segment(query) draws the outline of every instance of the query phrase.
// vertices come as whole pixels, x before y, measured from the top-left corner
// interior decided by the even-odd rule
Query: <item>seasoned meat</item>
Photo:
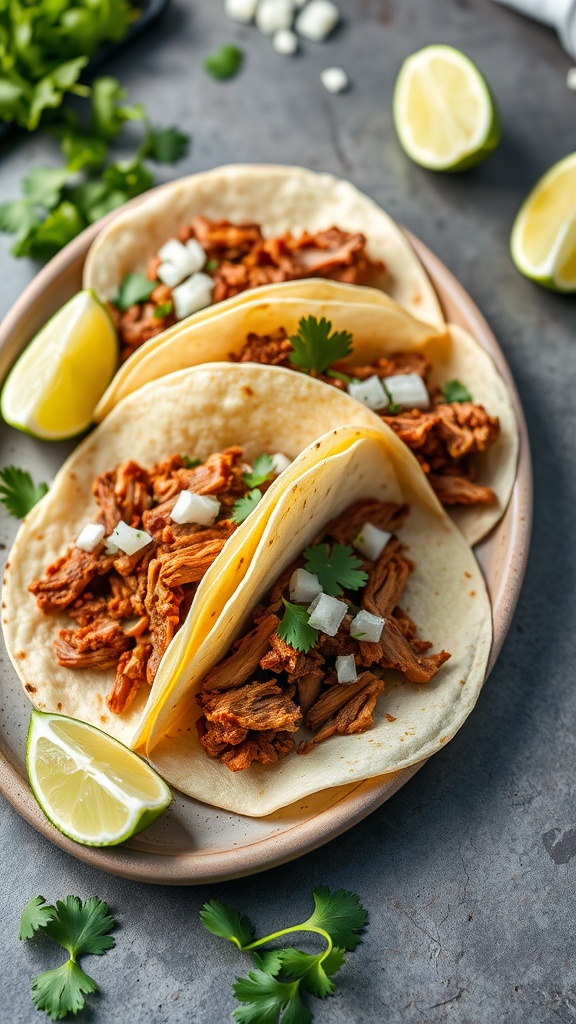
[[[362,674],[356,684],[332,687],[326,695],[333,696],[331,701],[325,700],[315,719],[322,717],[321,725],[313,738],[298,747],[298,754],[307,754],[318,744],[336,733],[342,735],[365,731],[373,725],[372,715],[379,695],[384,690],[384,681],[367,672]],[[316,707],[320,704],[321,698],[307,715],[307,724],[314,715]],[[333,710],[330,718],[323,717],[331,704]]]
[[[158,559],[153,559],[148,566],[147,591],[144,603],[149,618],[152,643],[152,648],[147,665],[147,681],[152,684],[162,658],[174,635],[179,625],[179,608],[184,596],[182,588],[177,587],[172,590],[164,582],[161,576],[162,562]]]
[[[470,506],[475,505],[488,504],[496,500],[496,496],[493,490],[489,487],[477,484],[472,481],[461,476],[430,473],[428,478],[441,503],[446,506],[463,505]]]
[[[64,667],[103,669],[114,667],[117,663],[120,655],[131,646],[131,640],[123,632],[118,622],[104,620],[99,623],[95,623],[75,630],[61,629],[54,643],[58,663]]]
[[[198,698],[207,721],[258,731],[267,730],[295,732],[303,715],[290,698],[286,696],[274,679],[261,683],[254,683],[219,693],[202,693]]]
[[[45,613],[60,611],[65,609],[78,599],[87,586],[97,577],[109,571],[113,563],[113,557],[104,554],[102,544],[93,552],[86,552],[73,546],[46,570],[45,578],[30,583],[28,589],[36,598],[39,608]]]
[[[148,643],[138,643],[135,647],[123,653],[118,661],[114,683],[112,689],[105,700],[111,713],[120,714],[130,706],[140,686],[147,682],[146,665],[152,649],[152,645]]]
[[[276,615],[269,614],[252,630],[244,637],[240,641],[231,655],[212,669],[204,678],[202,686],[204,691],[222,691],[229,690],[242,685],[251,677],[258,667],[260,660],[268,650],[270,637],[274,634],[280,621]]]

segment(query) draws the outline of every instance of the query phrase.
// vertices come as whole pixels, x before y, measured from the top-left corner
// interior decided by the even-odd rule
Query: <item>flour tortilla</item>
[[[109,471],[129,457],[146,467],[176,452],[205,459],[210,453],[240,444],[249,462],[263,452],[283,452],[295,461],[270,488],[253,514],[236,530],[198,588],[196,599],[181,631],[194,646],[215,622],[214,597],[217,590],[230,596],[243,577],[268,517],[284,488],[334,446],[329,443],[317,444],[318,436],[344,422],[371,423],[371,414],[346,397],[298,374],[250,365],[239,367],[224,363],[197,367],[169,376],[138,391],[116,407],[104,423],[80,444],[58,473],[49,492],[22,523],[8,561],[3,592],[3,630],[8,653],[30,699],[39,709],[62,713],[92,723],[129,744],[140,730],[143,716],[156,700],[143,686],[130,708],[118,717],[109,712],[105,702],[115,671],[72,670],[58,665],[52,645],[59,629],[71,624],[67,615],[44,615],[27,589],[73,542],[87,522],[93,521],[96,507],[92,494],[94,476]]]
[[[386,212],[349,182],[326,173],[316,173],[300,167],[269,165],[230,165],[184,178],[155,189],[143,200],[115,218],[100,234],[88,253],[84,274],[84,288],[92,288],[102,300],[115,299],[125,276],[131,272],[142,271],[161,246],[196,215],[204,215],[211,219],[228,219],[235,223],[254,222],[260,225],[265,237],[274,237],[290,231],[297,237],[306,230],[312,233],[335,226],[346,231],[363,233],[367,240],[367,253],[374,261],[382,261],[387,269],[376,284],[421,319],[437,325],[443,324],[443,315],[435,292],[418,258],[400,228]]]
[[[197,799],[240,814],[261,817],[317,791],[400,770],[435,753],[454,735],[474,706],[484,679],[491,642],[491,611],[482,576],[469,546],[430,494],[417,464],[392,432],[345,427],[331,433],[334,450],[286,489],[269,519],[244,580],[228,600],[221,594],[222,613],[202,644],[192,653],[183,639],[174,647],[172,664],[164,663],[158,675],[159,698],[148,719],[146,752],[151,761],[172,785]],[[426,687],[411,683],[398,673],[385,671],[386,687],[377,704],[374,727],[362,734],[332,737],[305,756],[292,753],[273,766],[254,765],[235,774],[218,761],[209,758],[199,743],[194,723],[201,713],[194,699],[206,672],[226,656],[234,639],[250,626],[250,611],[263,599],[282,570],[309,544],[321,526],[356,501],[367,497],[410,503],[411,511],[399,534],[416,564],[401,604],[419,626],[420,635],[433,642],[433,651],[446,649],[453,655]]]
[[[296,333],[301,316],[327,317],[334,330],[349,330],[353,335],[354,352],[345,362],[363,364],[398,351],[416,351],[424,353],[432,362],[431,387],[439,387],[449,380],[458,379],[469,388],[475,402],[484,405],[488,413],[500,419],[501,435],[487,452],[476,456],[477,482],[492,488],[497,500],[487,505],[453,508],[449,513],[471,545],[476,544],[497,524],[507,506],[515,479],[519,440],[517,423],[509,392],[491,357],[462,327],[450,324],[438,330],[415,319],[404,309],[382,294],[375,301],[372,295],[363,296],[370,301],[347,302],[348,293],[329,282],[322,282],[324,298],[293,296],[282,298],[264,288],[260,297],[226,309],[182,328],[176,333],[167,332],[157,346],[147,351],[144,345],[120,369],[96,410],[96,418],[101,419],[124,397],[148,382],[188,366],[229,359],[230,354],[239,355],[249,333],[266,334],[283,327],[289,334]]]

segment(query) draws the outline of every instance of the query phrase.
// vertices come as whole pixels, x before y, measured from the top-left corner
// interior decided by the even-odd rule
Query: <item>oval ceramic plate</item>
[[[0,659],[0,790],[27,821],[64,850],[103,870],[136,880],[164,884],[197,884],[228,879],[261,871],[288,861],[318,847],[345,831],[387,800],[412,777],[421,765],[349,786],[327,790],[258,820],[237,816],[177,794],[171,808],[151,828],[120,848],[96,849],[80,846],[60,834],[42,815],[29,789],[25,766],[25,744],[30,708],[5,651]],[[531,463],[525,421],[510,370],[491,331],[473,302],[441,262],[413,237],[409,236],[440,297],[447,319],[468,329],[493,357],[512,394],[520,431],[520,451],[517,475],[509,507],[495,530],[475,549],[486,578],[493,609],[494,633],[489,669],[493,666],[507,633],[518,598],[528,554],[532,509]],[[88,229],[60,253],[36,276],[0,327],[0,378],[4,376],[18,353],[46,321],[81,285],[82,266],[88,249],[101,225]],[[4,428],[1,464],[13,463],[29,470],[36,481],[50,480],[71,448],[71,444],[48,445]],[[16,522],[2,515],[1,547],[9,551],[17,526]]]

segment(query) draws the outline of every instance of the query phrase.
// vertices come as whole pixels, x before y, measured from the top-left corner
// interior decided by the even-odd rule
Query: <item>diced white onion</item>
[[[181,282],[186,276],[186,270],[171,262],[164,262],[159,265],[156,273],[159,280],[168,287],[173,288]]]
[[[184,243],[188,255],[189,265],[189,274],[193,274],[201,270],[204,266],[206,262],[206,252],[197,240],[193,238]]]
[[[105,551],[107,555],[117,554],[119,550],[118,546],[112,541],[110,537],[108,537],[105,542]]]
[[[357,614],[350,624],[350,633],[353,638],[369,642],[377,643],[380,639],[385,625],[385,619],[362,609]]]
[[[157,255],[161,262],[165,262],[177,264],[184,259],[186,259],[186,251],[184,246],[180,241],[175,238],[171,238],[159,249]]]
[[[372,561],[376,561],[380,556],[393,534],[382,530],[367,521],[362,526],[352,541],[353,546],[366,558]]]
[[[317,575],[309,572],[303,568],[297,568],[290,578],[289,587],[290,600],[299,603],[310,603],[314,598],[322,593],[322,588]]]
[[[174,289],[172,294],[176,318],[180,320],[211,304],[213,284],[212,278],[202,273],[196,273]]]
[[[350,655],[348,656],[338,656],[335,661],[337,677],[339,683],[351,683],[357,681],[357,670],[354,655]]]
[[[415,373],[390,376],[383,379],[383,383],[390,396],[392,403],[402,408],[428,409],[430,405],[430,398],[425,384],[421,376]]]
[[[231,19],[235,21],[247,24],[251,22],[254,17],[258,4],[258,0],[225,0],[224,6],[225,14]]]
[[[284,454],[279,452],[272,455],[273,469],[275,474],[279,475],[287,469],[291,464],[291,460]]]
[[[88,523],[83,528],[77,538],[75,544],[76,547],[87,552],[91,552],[100,544],[103,539],[105,534],[105,530],[104,526],[100,524]]]
[[[329,92],[336,94],[345,91],[349,85],[349,81],[348,77],[343,69],[339,67],[330,67],[323,70],[320,75],[322,83]]]
[[[129,555],[134,554],[151,542],[153,538],[145,531],[133,528],[121,520],[111,534],[109,540],[119,549]]]
[[[208,495],[200,495],[184,489],[180,494],[171,512],[171,519],[179,524],[196,523],[206,526],[213,525],[217,518],[220,508],[220,501],[212,496]]]
[[[298,50],[298,40],[296,34],[290,29],[281,29],[274,33],[272,41],[273,49],[278,53],[284,55],[292,55]]]
[[[282,29],[291,29],[293,18],[293,10],[291,0],[260,0],[256,13],[256,26],[262,34],[271,36]]]
[[[173,288],[192,275],[201,270],[206,261],[206,254],[202,247],[196,239],[191,239],[184,244],[173,237],[167,241],[157,253],[161,261],[157,271],[157,275],[160,281],[169,287]]]
[[[309,615],[314,611],[318,604],[322,595],[321,591],[313,600],[306,610]]]
[[[372,375],[365,380],[358,382],[352,381],[347,386],[348,393],[355,399],[374,411],[386,408],[389,404],[389,399],[378,375]]]
[[[295,30],[310,41],[321,42],[333,31],[339,20],[339,11],[335,4],[328,0],[310,0],[296,19]]]
[[[319,597],[309,618],[309,624],[313,627],[330,636],[335,636],[344,618],[348,611],[348,605],[344,602],[323,593]]]

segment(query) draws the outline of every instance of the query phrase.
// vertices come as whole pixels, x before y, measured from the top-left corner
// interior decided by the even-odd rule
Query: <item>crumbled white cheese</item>
[[[203,273],[195,273],[172,291],[172,296],[176,318],[180,320],[205,307],[212,303],[213,280],[210,276]]]
[[[389,404],[388,396],[382,385],[380,379],[377,375],[373,375],[362,381],[351,381],[347,386],[348,393],[355,399],[373,411],[385,409]]]
[[[348,78],[344,70],[338,67],[330,67],[323,70],[320,75],[322,83],[329,92],[336,94],[344,91],[348,88],[349,82]]]
[[[172,520],[179,524],[196,523],[206,526],[213,525],[217,518],[220,508],[220,501],[212,496],[208,495],[201,495],[185,490],[180,493],[171,513]]]
[[[360,610],[350,624],[350,633],[353,638],[369,642],[377,643],[380,639],[385,625],[385,619],[364,610]]]
[[[339,20],[339,11],[335,4],[328,0],[310,0],[296,19],[295,28],[297,33],[314,42],[322,42],[333,31]]]
[[[121,520],[110,535],[109,541],[119,549],[129,555],[134,554],[143,548],[154,539],[145,531],[133,528]]]
[[[401,408],[427,410],[430,406],[430,398],[425,384],[421,376],[415,373],[394,375],[383,379],[383,385],[390,397],[391,402]]]
[[[104,526],[100,524],[88,523],[82,529],[75,542],[76,547],[87,552],[91,552],[100,544],[103,539],[105,534],[105,530]]]
[[[293,573],[289,582],[289,592],[290,600],[298,603],[308,603],[313,601],[318,595],[322,593],[322,587],[316,574],[311,573],[303,568],[298,568]]]
[[[273,470],[275,474],[279,475],[287,469],[291,464],[291,460],[284,454],[279,452],[272,455]]]
[[[225,0],[224,5],[224,11],[228,18],[235,21],[248,24],[253,20],[258,4],[258,0]]]
[[[309,625],[330,636],[335,636],[344,618],[348,611],[348,605],[344,602],[323,593],[319,597],[315,599],[313,610],[309,617]]]
[[[566,83],[567,87],[572,91],[576,91],[576,67],[572,67],[567,71]]]
[[[296,34],[290,29],[281,29],[274,34],[272,41],[272,46],[277,53],[284,55],[293,55],[296,51],[298,47],[298,40]]]
[[[372,561],[376,561],[379,557],[391,538],[392,534],[382,530],[370,523],[364,523],[352,542],[353,546],[366,558]]]
[[[337,677],[339,683],[352,683],[357,681],[357,670],[354,655],[350,655],[348,656],[337,656],[335,662]]]
[[[293,16],[293,10],[291,0],[260,0],[256,13],[256,26],[262,34],[271,36],[281,30],[292,28]]]

